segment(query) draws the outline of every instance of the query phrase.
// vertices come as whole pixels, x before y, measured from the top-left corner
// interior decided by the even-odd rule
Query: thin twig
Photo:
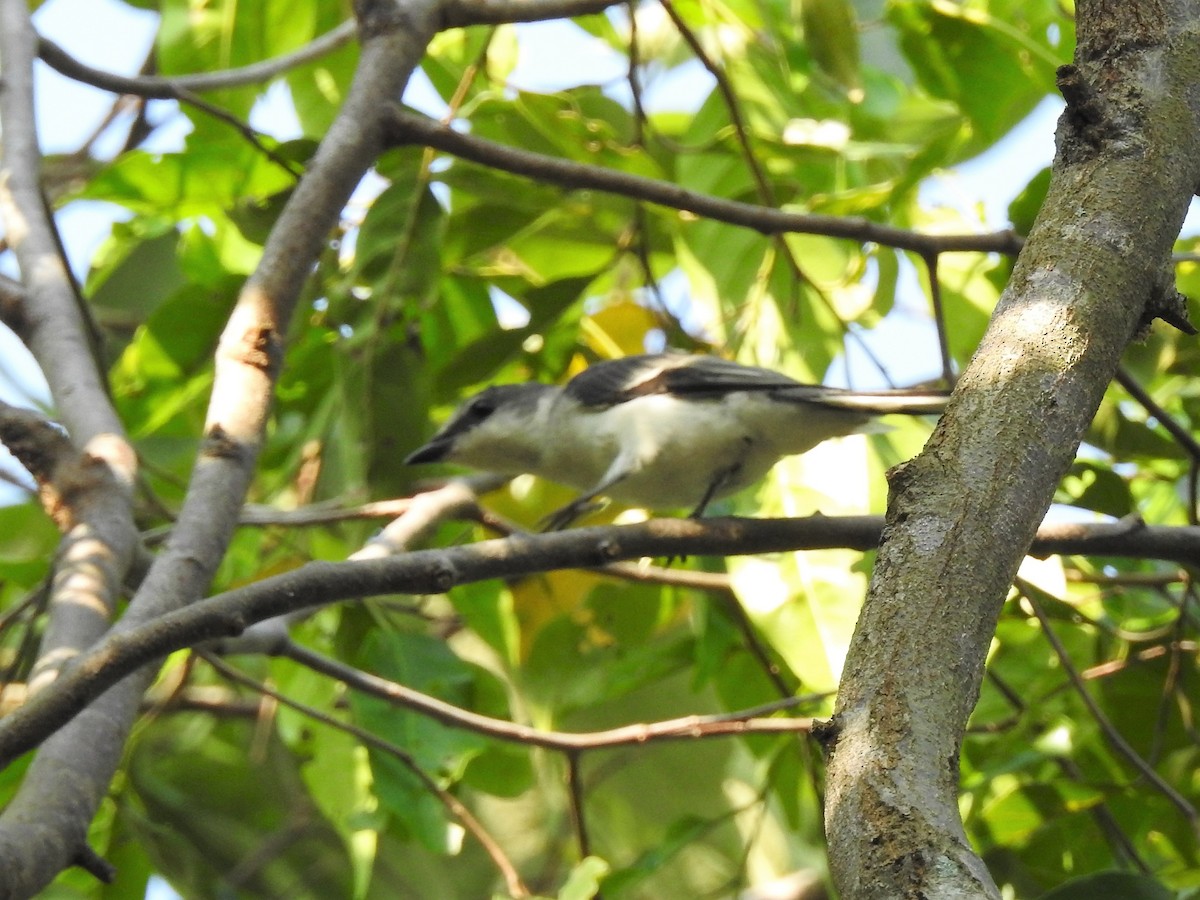
[[[938,271],[939,253],[921,254],[927,270],[930,286],[930,300],[935,323],[941,360],[942,378],[945,385],[952,388],[955,382],[955,374],[949,346],[948,330]]]
[[[1183,663],[1183,654],[1179,648],[1185,637],[1188,619],[1188,609],[1195,599],[1195,586],[1189,574],[1184,590],[1178,614],[1175,620],[1167,673],[1164,684],[1154,731],[1154,739],[1150,754],[1152,760],[1157,759],[1165,740],[1169,711],[1169,704],[1172,696],[1184,694],[1180,689],[1180,684],[1184,676]]]
[[[693,54],[715,80],[733,125],[736,138],[758,190],[760,201],[765,206],[772,207],[776,205],[773,191],[750,143],[750,131],[741,112],[741,105],[723,69],[710,58],[696,35],[679,14],[672,0],[660,0],[660,4]]]
[[[567,766],[567,778],[570,814],[573,828],[575,833],[580,859],[585,858],[591,854],[591,846],[585,810],[586,796],[581,769],[582,752],[572,751],[565,754]]]
[[[875,223],[863,218],[794,213],[697,193],[663,181],[518,149],[456,131],[427,117],[394,107],[388,115],[390,137],[395,144],[423,144],[472,162],[568,188],[600,190],[752,229],[766,235],[796,232],[872,242],[920,253],[957,252],[991,252],[1015,256],[1024,242],[1011,230],[980,234],[926,234]]]
[[[1093,665],[1081,671],[1081,678],[1086,681],[1109,677],[1130,668],[1135,664],[1149,662],[1171,653],[1195,654],[1200,648],[1200,642],[1189,640],[1182,640],[1151,646],[1125,658],[1111,660]]]
[[[1017,580],[1016,585],[1024,596],[1038,619],[1044,634],[1078,695],[1112,747],[1186,817],[1195,831],[1200,823],[1200,816],[1195,807],[1156,772],[1126,740],[1103,712],[1087,690],[1084,680],[1078,672],[1064,646],[1052,628],[1038,598],[1051,596],[1036,586],[1023,580]]]
[[[405,686],[359,670],[290,641],[279,650],[279,655],[340,681],[352,688],[418,712],[446,726],[470,731],[496,739],[571,753],[647,743],[664,740],[697,739],[756,733],[787,733],[809,731],[812,719],[804,718],[761,718],[764,714],[780,711],[811,701],[812,697],[788,698],[747,710],[711,715],[696,715],[650,723],[640,723],[594,732],[567,732],[549,731],[471,712]]]
[[[1144,874],[1151,874],[1152,870],[1139,853],[1135,845],[1104,801],[1089,809],[1090,814],[1100,831],[1108,841],[1117,858],[1123,858]],[[1070,779],[1081,784],[1086,782],[1084,775],[1077,764],[1070,758],[1059,756],[1054,759],[1061,770]]]
[[[347,20],[299,49],[275,58],[228,70],[166,77],[145,75],[127,79],[125,88],[118,92],[149,98],[164,98],[172,90],[203,92],[230,89],[264,82],[315,60],[350,42],[355,37],[356,23],[352,20]],[[95,78],[109,79],[119,77],[87,65],[77,60],[56,44],[42,36],[39,40],[39,54],[50,65],[69,77],[84,81]]]
[[[399,760],[445,807],[483,847],[504,878],[510,894],[514,897],[528,897],[530,893],[523,883],[518,872],[501,847],[467,807],[451,793],[443,788],[417,764],[416,760],[405,750],[365,729],[340,720],[314,707],[296,700],[239,671],[211,653],[201,651],[197,654],[227,679],[245,686],[315,720],[351,735],[361,742],[389,754]]]
[[[644,130],[648,119],[643,101],[640,75],[641,61],[641,54],[637,18],[637,0],[626,0],[626,14],[628,18],[630,30],[629,35],[627,79],[631,91],[634,135],[634,143],[639,146],[643,144],[645,135]]]
[[[1149,415],[1158,421],[1189,455],[1192,463],[1188,481],[1189,502],[1188,507],[1189,524],[1197,525],[1197,499],[1200,465],[1200,443],[1191,432],[1152,397],[1123,365],[1116,370],[1115,379],[1146,411]]]
[[[303,174],[301,169],[266,145],[259,132],[226,110],[200,97],[193,91],[181,86],[172,79],[152,76],[124,76],[99,70],[81,63],[56,44],[43,38],[39,42],[39,54],[44,61],[62,74],[86,84],[117,93],[137,95],[153,99],[170,99],[187,104],[213,117],[234,129],[239,135],[266,157],[297,179]]]

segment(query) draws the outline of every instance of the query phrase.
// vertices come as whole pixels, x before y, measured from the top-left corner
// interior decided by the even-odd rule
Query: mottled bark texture
[[[963,374],[947,412],[921,455],[894,473],[883,547],[848,656],[835,715],[823,733],[829,756],[826,818],[833,878],[844,899],[998,897],[997,887],[967,841],[957,809],[958,759],[965,725],[978,697],[985,657],[1005,595],[1129,341],[1156,315],[1182,324],[1167,261],[1200,175],[1200,2],[1082,2],[1078,4],[1078,50],[1073,64],[1059,71],[1068,106],[1059,123],[1056,158],[1048,196],[973,362]]]

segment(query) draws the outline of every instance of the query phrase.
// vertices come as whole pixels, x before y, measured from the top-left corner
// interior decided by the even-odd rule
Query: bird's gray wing
[[[802,389],[811,387],[818,396],[824,389],[814,386],[806,386],[780,373],[711,356],[663,353],[638,355],[597,363],[573,378],[566,386],[565,393],[584,406],[605,407],[625,402],[638,397],[657,394],[669,394],[699,399],[723,396],[734,391],[769,391]]]

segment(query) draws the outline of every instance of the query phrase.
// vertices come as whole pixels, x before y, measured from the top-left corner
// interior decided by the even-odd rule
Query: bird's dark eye
[[[470,412],[475,416],[482,419],[491,415],[496,410],[496,405],[493,400],[486,398],[476,398],[470,405]]]

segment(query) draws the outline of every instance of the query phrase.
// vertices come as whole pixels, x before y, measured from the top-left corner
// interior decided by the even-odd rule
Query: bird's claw
[[[602,504],[596,502],[589,498],[580,498],[543,517],[539,523],[540,529],[545,532],[562,530],[578,519],[600,508]]]

